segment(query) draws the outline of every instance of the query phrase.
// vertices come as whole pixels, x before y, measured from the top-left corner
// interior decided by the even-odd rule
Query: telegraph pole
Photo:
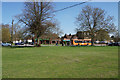
[[[11,38],[11,46],[13,43],[13,24],[14,20],[12,18],[12,27]]]

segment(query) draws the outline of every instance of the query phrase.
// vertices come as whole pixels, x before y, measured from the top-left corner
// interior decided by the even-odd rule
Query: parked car
[[[11,44],[9,43],[2,43],[2,46],[11,46]]]
[[[120,46],[120,42],[116,42],[115,41],[114,46]]]
[[[26,43],[22,42],[21,41],[21,45],[24,45]]]
[[[115,42],[113,43],[108,43],[108,46],[120,46],[120,42]]]
[[[15,43],[15,45],[22,45],[26,44],[22,42],[20,43]]]
[[[105,41],[100,41],[99,44],[105,44]]]
[[[22,45],[19,43],[15,43],[15,45]]]
[[[113,46],[115,44],[111,43],[108,43],[108,46]]]

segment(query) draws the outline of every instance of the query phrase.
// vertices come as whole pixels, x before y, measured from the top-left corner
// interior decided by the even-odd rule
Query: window
[[[73,41],[76,43],[78,43],[78,41]]]
[[[55,43],[55,41],[52,41],[52,43]]]
[[[87,43],[91,43],[91,41],[87,41]]]
[[[78,41],[78,43],[84,43],[82,41]]]

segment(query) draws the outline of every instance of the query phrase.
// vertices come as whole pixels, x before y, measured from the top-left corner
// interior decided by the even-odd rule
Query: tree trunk
[[[37,47],[40,47],[41,45],[41,43],[38,36],[37,39]]]
[[[93,45],[94,47],[94,32],[91,36],[92,47]]]
[[[94,46],[94,40],[93,39],[91,40],[92,46]]]

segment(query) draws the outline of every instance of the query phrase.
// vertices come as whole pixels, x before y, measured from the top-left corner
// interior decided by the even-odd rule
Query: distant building
[[[90,37],[90,32],[88,31],[78,31],[76,34],[76,35],[78,38],[79,39],[89,39]]]
[[[47,35],[49,34],[45,35],[42,35],[39,39],[40,43],[43,44],[57,44],[55,43],[60,44],[61,42],[61,40],[58,35],[54,33],[55,34],[51,34]],[[35,40],[36,40],[36,39],[35,38]]]

